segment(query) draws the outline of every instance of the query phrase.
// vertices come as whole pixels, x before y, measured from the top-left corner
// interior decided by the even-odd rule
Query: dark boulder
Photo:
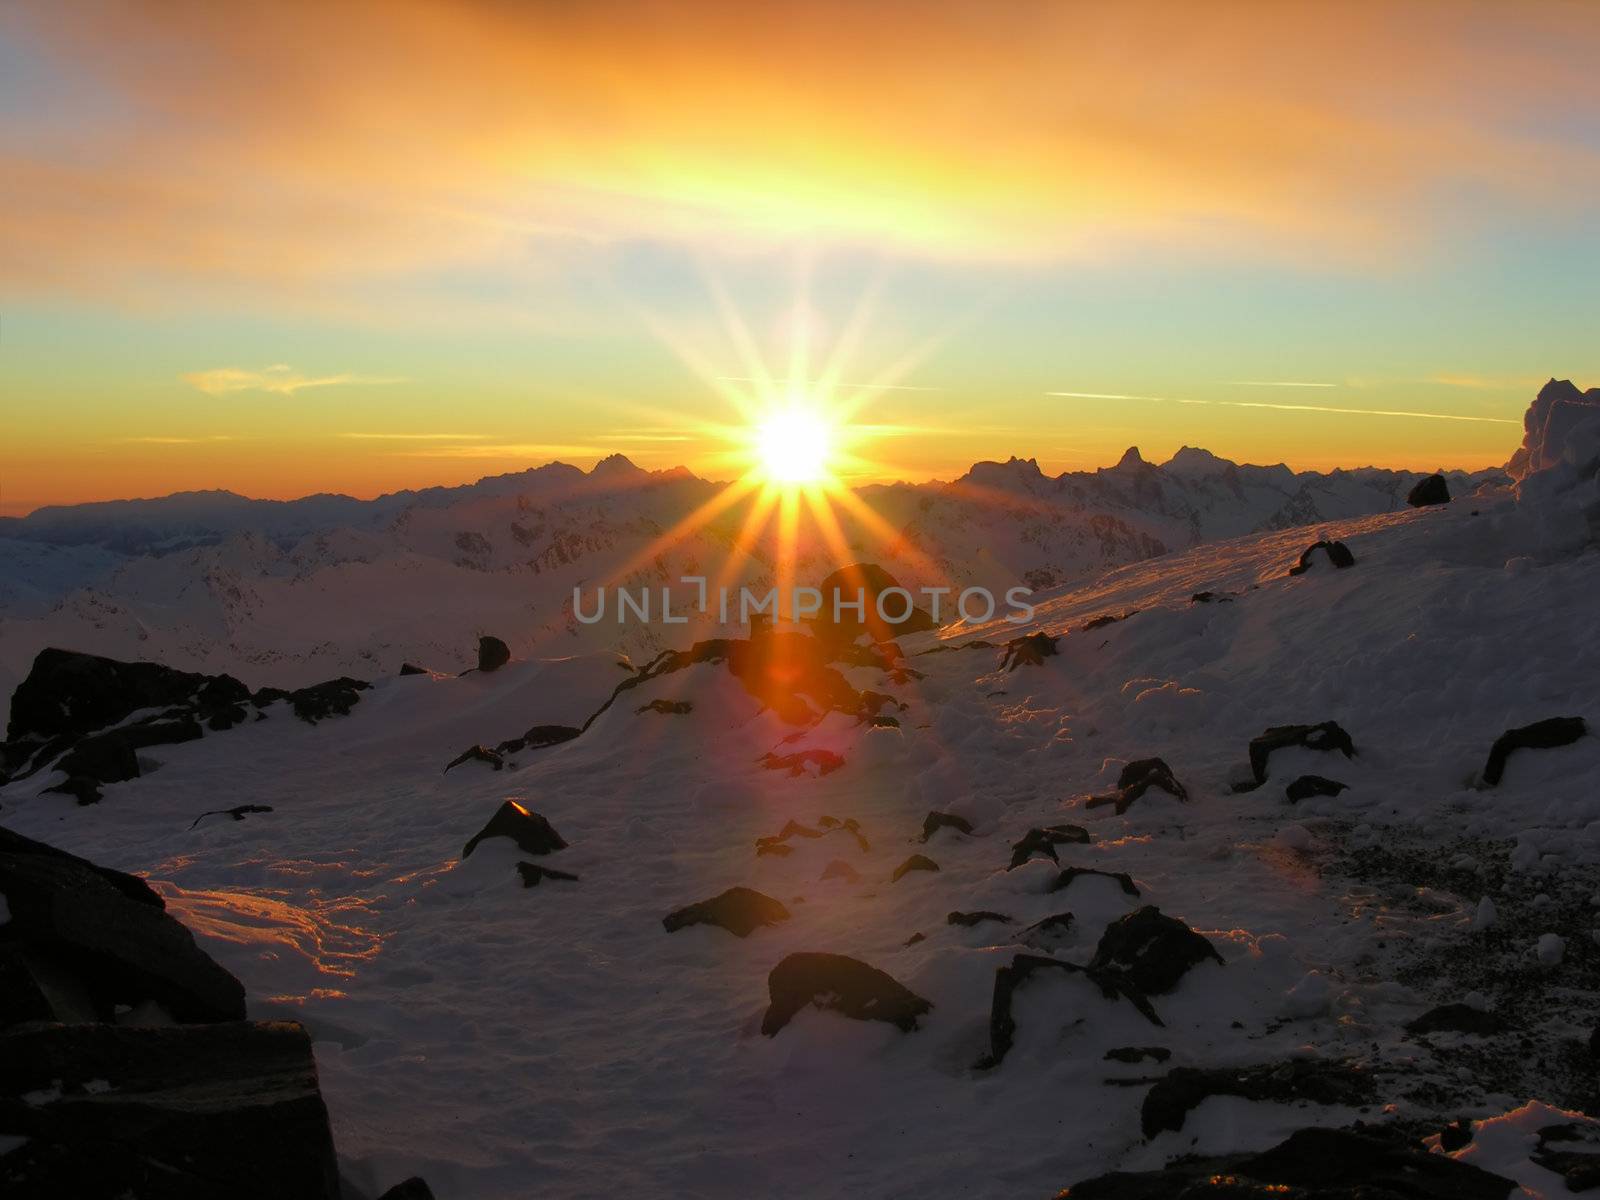
[[[370,683],[348,677],[341,677],[288,692],[285,697],[298,718],[312,724],[331,717],[348,715],[359,701],[360,692],[369,688]],[[257,699],[257,707],[264,707]]]
[[[1171,1057],[1171,1050],[1163,1047],[1140,1047],[1128,1046],[1108,1049],[1103,1056],[1104,1061],[1115,1061],[1127,1064],[1135,1064],[1147,1060],[1160,1064],[1168,1061]]]
[[[421,1177],[413,1176],[390,1188],[381,1195],[377,1200],[435,1200],[435,1196],[428,1184]]]
[[[432,674],[427,669],[406,661],[400,668],[399,675],[403,677],[419,675],[427,675]]]
[[[1506,1200],[1516,1183],[1446,1155],[1429,1154],[1420,1146],[1385,1130],[1359,1127],[1355,1130],[1303,1129],[1265,1152],[1217,1157],[1182,1157],[1158,1171],[1110,1174],[1076,1183],[1061,1194],[1075,1200],[1284,1200]]]
[[[546,879],[564,882],[578,882],[580,877],[575,874],[529,862],[518,862],[516,868],[525,888],[536,887]]]
[[[910,991],[886,973],[856,959],[837,954],[801,952],[786,956],[771,972],[768,980],[770,1003],[762,1021],[761,1032],[770,1038],[784,1028],[797,1013],[810,1004],[859,1020],[886,1021],[907,1032],[918,1028],[918,1019],[933,1007],[930,1002]]]
[[[956,815],[937,811],[930,811],[925,818],[922,827],[921,842],[925,843],[941,828],[952,828],[963,834],[971,835],[973,831],[971,824],[967,819]]]
[[[693,705],[691,701],[674,701],[658,698],[638,707],[635,711],[636,715],[641,715],[647,712],[652,712],[664,715],[687,715],[693,712]]]
[[[1286,798],[1292,803],[1318,796],[1336,796],[1349,786],[1341,782],[1312,774],[1299,776],[1286,786]]]
[[[1163,1023],[1143,994],[1123,977],[1055,958],[1037,955],[1017,954],[1008,965],[997,968],[991,1002],[989,1054],[977,1064],[979,1069],[991,1069],[1000,1065],[1014,1046],[1017,1027],[1012,1011],[1015,994],[1023,985],[1042,972],[1059,972],[1070,975],[1082,975],[1097,986],[1107,999],[1126,998],[1153,1024],[1161,1027]]]
[[[1496,786],[1501,781],[1508,758],[1513,752],[1523,749],[1550,749],[1572,744],[1585,735],[1588,726],[1582,717],[1554,717],[1509,730],[1495,740],[1483,771],[1483,779],[1489,786]]]
[[[821,597],[821,610],[809,623],[816,637],[827,644],[853,644],[865,633],[873,643],[887,643],[899,636],[936,630],[939,625],[927,611],[916,607],[911,593],[900,586],[893,576],[880,565],[867,563],[850,565],[827,575],[818,586]]]
[[[1561,1176],[1568,1193],[1580,1193],[1600,1188],[1600,1128],[1591,1122],[1565,1122],[1542,1127],[1537,1131],[1538,1143],[1528,1158],[1536,1164]]]
[[[171,916],[143,883],[7,832],[0,839],[0,894],[5,896],[11,918],[0,927],[0,948],[7,960],[6,975],[16,981],[33,980],[23,990],[49,998],[56,1019],[112,1019],[117,1006],[155,1001],[178,1022],[239,1021],[245,1014],[243,985],[199,948],[189,930]]]
[[[1109,879],[1116,883],[1126,895],[1138,898],[1141,894],[1139,889],[1129,874],[1124,872],[1109,872],[1098,869],[1069,866],[1062,869],[1050,886],[1046,890],[1051,893],[1061,891],[1071,886],[1077,879],[1085,877],[1101,877]]]
[[[971,927],[984,922],[994,922],[1004,924],[1014,924],[1014,919],[1008,915],[988,910],[978,910],[969,912],[953,911],[947,914],[946,923],[952,926]]]
[[[1018,867],[1041,853],[1059,864],[1059,859],[1055,847],[1062,844],[1088,844],[1091,840],[1089,833],[1078,825],[1060,824],[1031,829],[1012,846],[1013,853],[1008,870]]]
[[[525,854],[543,855],[567,848],[568,844],[544,816],[529,810],[515,801],[505,800],[486,825],[465,844],[461,858],[469,857],[478,844],[487,838],[500,837],[510,838]]]
[[[298,1023],[233,1021],[219,1024],[156,1028],[91,1024],[43,1026],[0,1035],[0,1133],[28,1140],[0,1159],[0,1191],[13,1200],[108,1200],[129,1195],[146,1200],[197,1200],[224,1195],[232,1200],[338,1200],[340,1189],[334,1149],[309,1037]]]
[[[1326,555],[1328,561],[1336,568],[1343,569],[1355,565],[1356,561],[1354,555],[1342,541],[1321,540],[1306,548],[1300,556],[1297,564],[1289,569],[1290,576],[1298,576],[1308,571],[1313,563],[1313,555],[1320,550]]]
[[[1159,757],[1130,761],[1120,770],[1116,791],[1093,797],[1086,801],[1085,807],[1090,809],[1114,804],[1116,815],[1124,815],[1131,805],[1153,787],[1159,788],[1180,801],[1188,802],[1187,788],[1176,779],[1168,765]]]
[[[1442,474],[1435,473],[1417,482],[1408,492],[1407,503],[1414,508],[1449,503],[1451,498],[1447,482]]]
[[[1502,1019],[1495,1015],[1462,1003],[1448,1003],[1431,1009],[1405,1026],[1407,1033],[1414,1035],[1424,1035],[1439,1032],[1456,1032],[1488,1036],[1505,1032],[1508,1026]]]
[[[1059,638],[1042,632],[1035,632],[1012,639],[1006,642],[999,669],[1013,671],[1021,666],[1041,666],[1045,658],[1057,655]]]
[[[1228,603],[1233,601],[1233,597],[1208,590],[1193,593],[1190,598],[1190,604],[1203,603]]]
[[[909,857],[894,870],[891,881],[897,882],[906,875],[914,871],[937,872],[941,869],[937,863],[921,854],[916,854]]]
[[[1473,1123],[1470,1118],[1459,1118],[1444,1126],[1439,1132],[1439,1144],[1441,1149],[1447,1153],[1453,1153],[1472,1143],[1474,1136]]]
[[[141,773],[137,751],[155,746],[180,743],[200,739],[204,733],[197,721],[186,716],[173,720],[156,720],[126,726],[82,738],[56,763],[57,767],[75,779],[88,779],[103,784],[138,778]]]
[[[46,740],[64,735],[78,737],[120,722],[138,710],[174,707],[187,704],[203,693],[210,707],[242,702],[250,697],[247,687],[230,676],[213,676],[181,671],[151,662],[127,662],[55,648],[39,651],[27,676],[13,693],[7,732],[8,742],[28,738]]]
[[[1017,940],[1027,945],[1043,949],[1050,949],[1052,944],[1069,933],[1075,920],[1073,913],[1068,911],[1050,915],[1028,926],[1018,935]]]
[[[702,924],[716,925],[742,938],[760,927],[774,924],[791,918],[788,909],[780,902],[755,890],[744,887],[732,887],[714,897],[680,908],[662,919],[663,928],[670,933],[691,925]]]
[[[1145,1138],[1152,1138],[1161,1132],[1182,1130],[1187,1114],[1211,1096],[1234,1096],[1255,1102],[1292,1103],[1304,1100],[1319,1104],[1359,1107],[1374,1100],[1374,1087],[1369,1075],[1347,1064],[1308,1059],[1259,1066],[1215,1068],[1176,1067],[1152,1087],[1141,1106],[1141,1127]]]
[[[1080,632],[1091,632],[1124,621],[1141,611],[1137,609],[1132,609],[1120,614],[1102,614],[1090,619],[1081,626]]]
[[[492,672],[507,664],[511,656],[509,648],[505,642],[494,636],[480,636],[478,646],[477,669],[482,672]]]
[[[513,753],[526,749],[538,749],[560,744],[575,739],[581,734],[582,730],[574,727],[558,725],[536,725],[517,738],[504,741],[494,747],[495,752],[502,755]]]
[[[772,770],[783,770],[793,778],[806,774],[808,766],[815,766],[817,775],[824,776],[843,767],[845,759],[835,752],[819,748],[811,748],[803,751],[782,755],[771,752],[764,754],[758,761],[764,768]]]
[[[1249,758],[1252,781],[1233,784],[1234,792],[1251,792],[1266,782],[1270,756],[1278,750],[1297,746],[1320,752],[1340,751],[1347,758],[1355,757],[1356,750],[1350,735],[1335,722],[1328,721],[1313,725],[1296,724],[1270,727],[1249,743]]]
[[[470,747],[450,761],[444,769],[446,773],[450,770],[465,763],[476,761],[488,764],[496,771],[502,770],[504,765],[502,754],[478,744]]]
[[[1090,966],[1100,972],[1115,972],[1144,994],[1163,994],[1172,990],[1190,968],[1208,959],[1222,965],[1224,960],[1206,938],[1177,919],[1164,915],[1154,906],[1145,906],[1112,922],[1101,937]]]
[[[211,810],[203,813],[192,822],[190,829],[194,829],[207,817],[215,815],[230,816],[236,822],[244,820],[247,815],[274,812],[273,806],[265,805],[246,804],[223,810]]]

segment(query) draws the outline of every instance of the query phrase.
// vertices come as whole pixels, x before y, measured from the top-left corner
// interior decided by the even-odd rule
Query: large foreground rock
[[[26,1021],[111,1020],[118,1005],[138,1006],[152,1000],[179,1022],[232,1021],[245,1017],[243,985],[196,946],[192,933],[165,912],[159,898],[133,877],[107,870],[0,829],[0,894],[5,897],[10,919],[0,926],[0,1025]]]
[[[1209,959],[1223,966],[1224,960],[1209,940],[1180,921],[1161,913],[1157,907],[1147,905],[1111,923],[1102,936],[1089,966],[1096,971],[1116,973],[1143,994],[1164,994],[1174,989],[1189,969]]]
[[[663,925],[667,932],[673,932],[691,925],[702,924],[716,925],[742,938],[747,936],[757,928],[790,919],[790,913],[782,903],[762,893],[746,887],[732,887],[712,898],[683,907],[663,918]]]
[[[340,1193],[333,1144],[307,1032],[295,1022],[238,1023],[143,1029],[99,1024],[46,1026],[0,1034],[0,1136],[28,1139],[0,1157],[0,1192],[10,1200],[216,1200],[337,1200]]]
[[[907,989],[888,974],[852,957],[827,953],[805,952],[788,955],[771,972],[768,979],[770,1002],[760,1029],[765,1036],[776,1036],[800,1010],[811,1004],[855,1019],[887,1021],[908,1032],[917,1028],[918,1018],[931,1009],[931,1003]]]
[[[506,800],[481,830],[465,843],[461,857],[465,859],[470,856],[479,843],[488,838],[501,837],[510,839],[525,853],[543,855],[567,848],[568,844],[546,818],[511,800]]]
[[[1262,1153],[1211,1158],[1182,1158],[1160,1171],[1110,1174],[1075,1184],[1061,1194],[1074,1200],[1329,1200],[1504,1200],[1517,1185],[1509,1180],[1447,1156],[1425,1153],[1420,1147],[1380,1130],[1336,1130],[1314,1128],[1301,1130]]]

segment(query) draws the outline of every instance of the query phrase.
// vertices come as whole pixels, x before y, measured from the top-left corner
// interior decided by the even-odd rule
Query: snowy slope
[[[611,653],[518,662],[493,675],[386,677],[346,717],[313,727],[276,719],[147,752],[161,767],[83,810],[33,778],[0,791],[7,825],[110,866],[146,873],[211,953],[245,982],[254,1015],[294,1015],[312,1028],[337,1142],[351,1177],[373,1186],[417,1171],[440,1196],[1042,1196],[1104,1170],[1152,1168],[1181,1153],[1263,1148],[1303,1125],[1392,1120],[1422,1132],[1463,1114],[1486,1119],[1537,1099],[1567,1109],[1596,1106],[1589,1040],[1600,973],[1600,737],[1514,756],[1499,788],[1478,786],[1488,747],[1506,728],[1561,714],[1600,722],[1594,637],[1597,424],[1513,489],[1438,508],[1323,520],[1134,563],[1045,597],[1035,625],[1062,639],[1041,665],[999,670],[1000,650],[951,648],[911,660],[924,677],[896,685],[877,670],[850,669],[851,684],[889,692],[908,706],[891,728],[830,716],[798,739],[719,665],[694,665],[626,692],[576,741],[514,755],[507,769],[441,767],[471,742],[492,743],[538,723],[580,724],[624,676]],[[1027,924],[1069,909],[1074,921],[1052,954],[1085,963],[1109,921],[1148,903],[1205,933],[1225,963],[1201,963],[1155,1003],[1163,1028],[1079,978],[1038,981],[1017,997],[1017,1047],[986,1071],[992,986]],[[1142,1137],[1139,1111],[1149,1080],[1169,1068],[1290,1061],[1352,1061],[1371,1073],[1372,1102],[1349,1107],[1207,1098],[1177,1131]],[[771,1039],[760,1033],[768,972],[790,951],[847,953],[883,970],[934,1004],[914,1033],[810,1009]],[[509,796],[546,815],[572,846],[545,861],[582,878],[523,889],[510,843],[489,841],[462,862],[461,846]],[[663,915],[739,884],[782,900],[792,919],[741,939],[709,925],[664,933]],[[1236,795],[1249,740],[1270,725],[1328,720],[1350,731],[1359,755],[1280,750],[1261,789]],[[1130,873],[1142,896],[1092,876],[1045,895],[1056,868],[1040,860],[1007,872],[1011,844],[1032,826],[1081,823],[1094,842],[1060,847],[1061,863]],[[1527,1114],[1486,1125],[1477,1156],[1539,1195],[1558,1195],[1556,1176],[1527,1162]],[[1083,803],[1112,784],[1125,760],[1162,756],[1191,794],[1187,804],[1152,790],[1121,815]],[[1407,1035],[1403,1026],[1437,1003],[1464,1000],[1505,1020],[1506,1035]],[[846,837],[795,838],[790,856],[756,856],[755,839],[826,816],[858,819],[869,850]],[[841,770],[793,777],[758,765],[767,751],[839,752]],[[1343,539],[1357,565],[1286,575],[1308,541]],[[1289,804],[1283,784],[1308,771],[1349,784],[1341,795]],[[974,830],[914,842],[932,809],[968,817]],[[1167,1067],[1106,1061],[1108,1048],[1168,1047]],[[270,813],[189,824],[204,809],[266,803]],[[947,926],[947,913],[984,909],[1016,922]],[[941,867],[890,882],[893,869],[915,851]],[[859,882],[818,878],[835,858],[859,871]],[[686,715],[636,710],[655,699],[692,702]],[[1127,620],[1084,631],[1090,617],[1136,610]],[[1536,949],[1547,934],[1564,940],[1559,962]]]

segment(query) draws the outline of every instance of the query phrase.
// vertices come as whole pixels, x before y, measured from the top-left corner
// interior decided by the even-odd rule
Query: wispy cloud
[[[1187,405],[1325,413],[1344,415],[1426,419],[1462,422],[1503,424],[1521,426],[1521,419],[1514,419],[1406,410],[1381,410],[1281,403],[1195,399],[1141,395],[1053,391],[1044,393],[1048,396],[1084,399],[1138,401]]]
[[[1497,391],[1526,391],[1536,388],[1546,380],[1544,376],[1488,376],[1465,373],[1439,373],[1427,378],[1425,382],[1443,386],[1474,390]]]
[[[1327,382],[1291,381],[1280,380],[1274,381],[1246,380],[1227,381],[1230,386],[1237,386],[1275,388],[1301,388],[1324,389],[1337,388],[1339,384]]]
[[[209,395],[219,395],[249,391],[264,392],[289,396],[306,389],[343,385],[384,385],[404,382],[402,378],[369,376],[346,372],[320,376],[308,376],[285,364],[277,364],[260,370],[226,367],[188,373],[181,377],[184,382]]]
[[[178,436],[148,435],[144,436],[133,436],[117,439],[122,443],[159,445],[190,445],[223,442],[238,440],[232,435]]]
[[[393,441],[477,441],[486,439],[489,435],[472,433],[426,432],[341,432],[336,436],[347,439]]]

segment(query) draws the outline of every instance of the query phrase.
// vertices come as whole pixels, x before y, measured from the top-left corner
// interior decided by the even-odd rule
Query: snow
[[[1592,911],[1572,915],[1600,884],[1600,738],[1513,755],[1499,788],[1478,786],[1487,748],[1503,730],[1556,714],[1597,719],[1592,605],[1600,556],[1541,524],[1571,515],[1581,480],[1564,489],[1527,479],[1519,487],[1434,509],[1336,517],[1127,564],[1041,596],[1033,625],[973,630],[996,640],[1035,628],[1066,636],[1043,666],[1000,672],[996,650],[956,650],[913,660],[925,677],[900,687],[860,674],[909,705],[894,730],[831,717],[780,749],[829,748],[845,756],[843,770],[792,778],[756,763],[795,731],[761,709],[721,666],[698,665],[628,693],[575,741],[514,756],[516,768],[441,767],[469,744],[514,737],[534,723],[580,724],[623,677],[614,647],[517,661],[494,674],[391,676],[402,656],[455,667],[405,645],[397,626],[353,715],[309,726],[280,715],[160,750],[161,772],[113,786],[94,809],[43,792],[49,773],[0,789],[7,827],[149,879],[204,946],[247,985],[251,1016],[301,1019],[310,1029],[344,1171],[373,1192],[420,1173],[442,1198],[601,1194],[967,1196],[1045,1195],[1104,1170],[1152,1168],[1181,1153],[1261,1148],[1303,1125],[1491,1114],[1459,1156],[1513,1176],[1539,1196],[1555,1177],[1525,1161],[1533,1129],[1559,1111],[1460,1075],[1460,1061],[1402,1033],[1405,1022],[1469,989],[1424,967],[1463,961],[1506,930],[1505,964],[1535,955],[1552,982],[1536,1037],[1572,1037],[1592,1004]],[[1078,976],[1035,980],[1017,994],[1017,1044],[1000,1068],[982,1072],[994,975],[1025,925],[1071,910],[1055,956],[1085,963],[1109,921],[1148,903],[1204,932],[1226,961],[1198,965],[1157,1006],[1163,1029]],[[418,586],[452,616],[423,646],[442,654],[465,622],[506,629],[511,585],[484,586],[485,617],[442,566],[385,550],[371,563],[320,564],[238,582],[273,598],[249,617],[262,662],[330,662],[307,649],[371,616],[357,598]],[[1178,1133],[1140,1137],[1141,1088],[1103,1082],[1135,1074],[1103,1056],[1125,1045],[1169,1046],[1176,1066],[1247,1065],[1310,1055],[1406,1072],[1428,1086],[1392,1086],[1369,1111],[1209,1098]],[[759,1034],[769,970],[801,949],[853,954],[934,1003],[915,1033],[808,1010],[773,1039]],[[549,860],[581,881],[520,887],[514,846],[491,840],[460,862],[461,846],[508,797],[546,815],[572,846]],[[736,884],[757,888],[788,905],[792,919],[741,940],[710,926],[664,934],[661,916]],[[1280,750],[1261,789],[1238,795],[1248,742],[1268,725],[1332,719],[1351,732],[1358,756]],[[1039,859],[1007,872],[1011,843],[1030,827],[1067,821],[1088,827],[1094,843],[1059,847],[1062,863],[1133,875],[1140,898],[1094,875],[1050,893],[1058,868]],[[1189,804],[1152,790],[1123,814],[1083,807],[1130,759],[1162,756],[1191,791]],[[827,815],[859,820],[870,851],[838,837],[795,839],[789,857],[755,857],[754,839]],[[1353,549],[1356,567],[1286,576],[1303,546],[1331,536]],[[1350,784],[1343,794],[1287,804],[1283,785],[1309,771]],[[264,622],[295,589],[328,586],[324,599],[281,615],[281,657]],[[968,816],[976,832],[916,840],[930,808]],[[222,798],[275,811],[188,827]],[[214,549],[150,561],[177,579],[211,562]],[[1017,923],[950,927],[947,912],[1004,911]],[[910,853],[927,853],[942,869],[889,880]],[[656,697],[691,700],[688,716],[634,711]],[[204,655],[218,667],[236,631],[222,622]],[[858,883],[817,878],[839,857],[861,872]],[[1473,985],[1497,1012],[1506,998],[1492,973]],[[1133,610],[1129,619],[1082,634],[1089,617]],[[1234,594],[1231,603],[1190,604],[1199,590]],[[1184,472],[1205,479],[1210,467],[1186,454]],[[446,521],[448,505],[412,519]]]

